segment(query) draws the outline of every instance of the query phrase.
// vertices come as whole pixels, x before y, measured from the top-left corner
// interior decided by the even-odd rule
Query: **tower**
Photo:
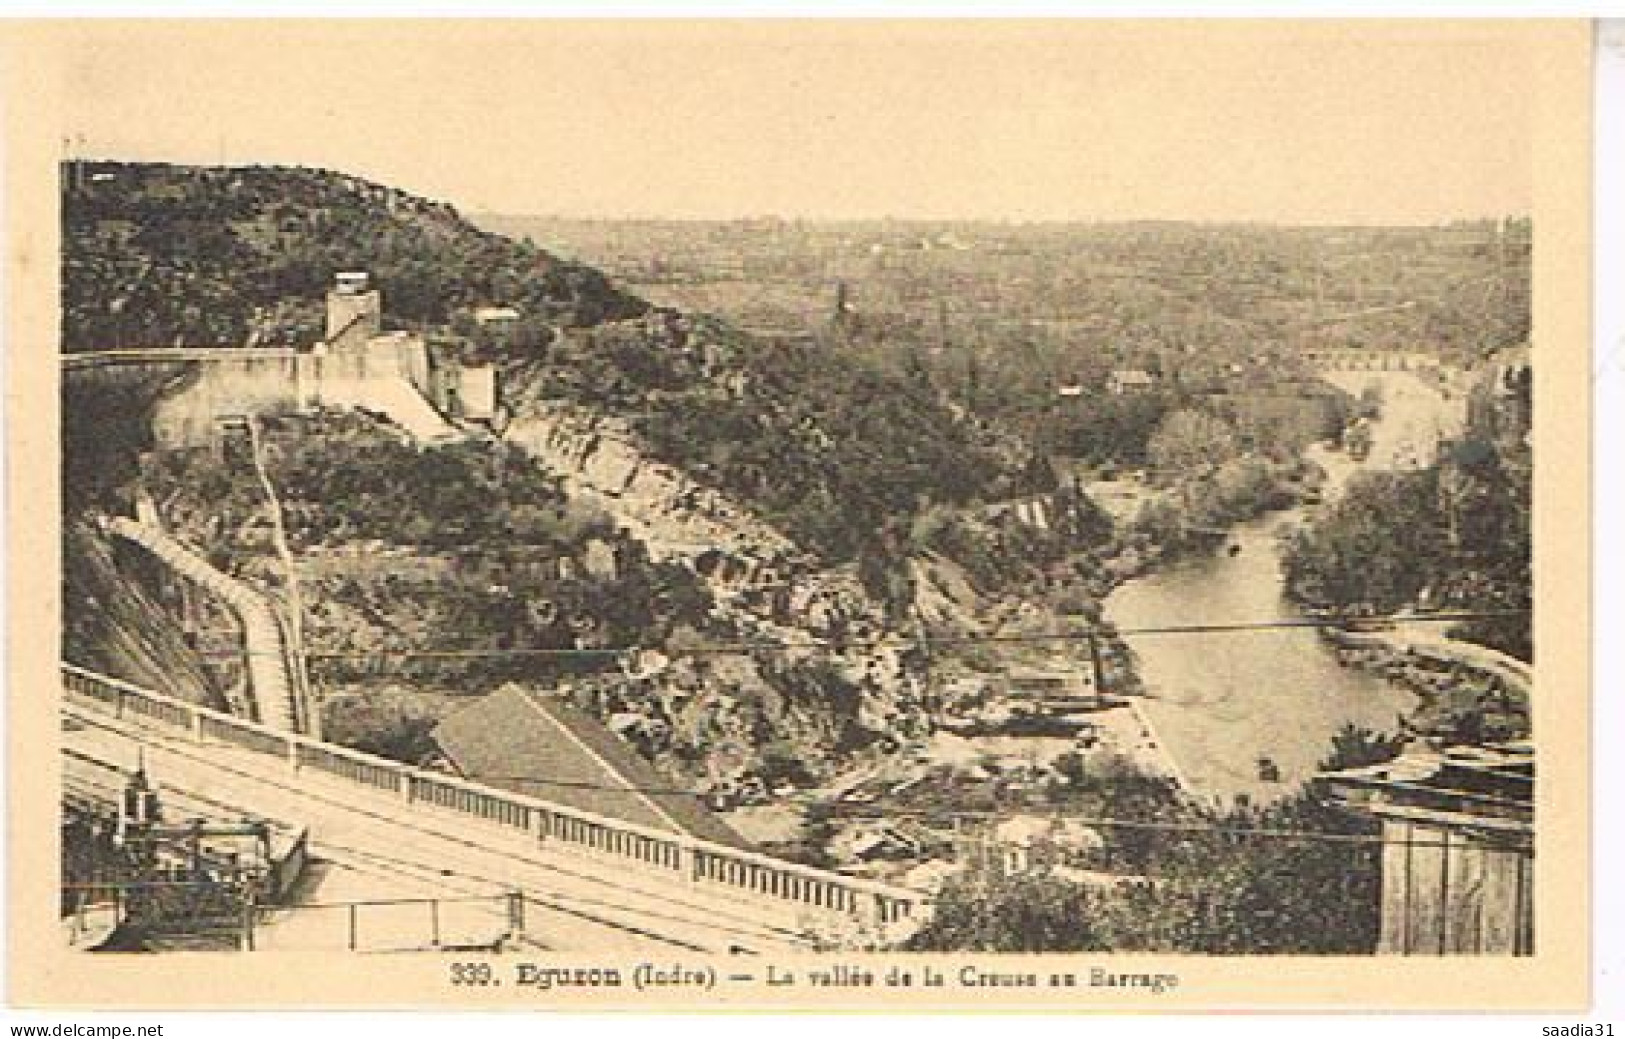
[[[153,850],[149,840],[153,828],[161,821],[161,810],[157,792],[148,781],[143,760],[130,776],[122,793],[116,831],[118,843],[129,850],[139,861],[150,863]]]
[[[833,315],[831,321],[831,327],[838,338],[843,342],[849,340],[856,330],[857,322],[856,308],[851,300],[848,287],[844,280],[837,283]]]
[[[365,272],[339,272],[335,277],[334,287],[328,292],[325,338],[330,347],[337,350],[358,348],[382,332],[380,291],[369,287],[369,275]]]

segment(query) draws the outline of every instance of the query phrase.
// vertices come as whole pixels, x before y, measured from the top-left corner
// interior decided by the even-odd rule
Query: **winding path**
[[[298,710],[293,695],[294,683],[290,680],[288,647],[284,643],[284,630],[273,608],[262,595],[243,582],[220,571],[201,556],[159,528],[127,517],[104,517],[99,522],[108,533],[139,546],[179,574],[217,597],[234,611],[242,624],[247,671],[256,716],[263,724],[284,731],[297,731]]]

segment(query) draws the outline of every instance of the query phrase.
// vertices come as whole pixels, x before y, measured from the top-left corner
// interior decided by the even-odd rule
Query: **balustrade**
[[[65,664],[62,673],[67,701],[121,718],[137,718],[189,732],[198,742],[219,742],[280,760],[291,770],[311,770],[403,798],[408,804],[530,834],[543,847],[618,863],[633,864],[659,876],[701,886],[735,890],[784,905],[827,911],[832,915],[868,915],[884,925],[910,918],[925,896],[907,890],[786,862],[677,833],[653,830],[447,776],[431,775],[405,765],[303,736],[288,734]]]

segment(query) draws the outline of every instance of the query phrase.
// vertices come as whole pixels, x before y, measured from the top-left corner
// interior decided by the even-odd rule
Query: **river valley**
[[[1196,796],[1226,806],[1242,795],[1255,804],[1277,799],[1301,787],[1329,753],[1331,737],[1348,723],[1386,733],[1415,705],[1415,696],[1375,675],[1341,666],[1331,648],[1310,627],[1162,634],[1137,629],[1251,624],[1300,617],[1285,597],[1277,543],[1278,531],[1305,520],[1305,507],[1271,513],[1234,528],[1224,548],[1209,556],[1188,559],[1119,586],[1106,600],[1105,617],[1123,631],[1146,692],[1141,704],[1164,749]],[[1374,382],[1383,388],[1383,415],[1373,426],[1373,449],[1363,464],[1316,444],[1309,457],[1326,471],[1325,497],[1331,501],[1361,468],[1392,468],[1428,463],[1437,436],[1453,430],[1460,406],[1408,372],[1358,372],[1330,376],[1353,393]],[[1260,778],[1264,758],[1278,769],[1277,779]]]

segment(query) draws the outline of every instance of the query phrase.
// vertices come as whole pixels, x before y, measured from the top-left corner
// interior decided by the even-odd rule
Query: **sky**
[[[1480,23],[758,22],[353,22],[75,23],[57,67],[60,122],[78,154],[94,157],[200,162],[304,164],[343,170],[451,202],[466,211],[577,216],[717,218],[748,216],[1034,220],[1168,219],[1330,224],[1411,224],[1530,211],[1531,60],[1515,27]]]

